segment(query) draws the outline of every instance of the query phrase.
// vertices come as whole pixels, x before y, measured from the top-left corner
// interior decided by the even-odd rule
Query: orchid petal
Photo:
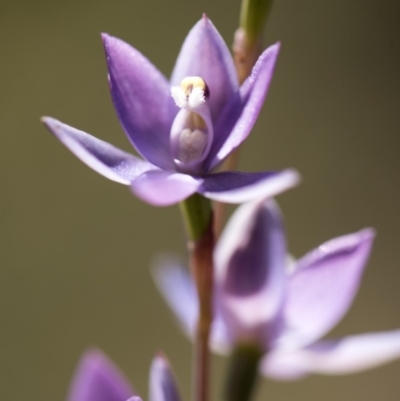
[[[128,381],[115,365],[100,351],[96,350],[92,350],[85,353],[80,363],[73,379],[67,401],[125,401],[134,394],[134,392]]]
[[[157,355],[153,360],[150,371],[149,388],[149,401],[180,401],[179,391],[178,390],[175,379],[172,372],[169,364],[165,357],[161,355]]]
[[[393,330],[393,331],[370,333],[346,337],[341,339],[321,341],[301,350],[290,352],[278,352],[266,357],[262,362],[262,370],[265,375],[272,377],[283,379],[291,379],[287,377],[289,372],[297,372],[299,376],[314,373],[332,375],[338,375],[354,373],[373,368],[400,358],[400,330]]]
[[[363,271],[369,256],[375,234],[372,229],[365,229],[356,233],[339,237],[325,243],[299,260],[292,274],[288,276],[288,283],[287,296],[283,314],[286,328],[278,344],[290,347],[309,344],[324,335],[342,318],[349,308],[357,292]]]
[[[268,48],[259,58],[250,76],[242,85],[240,89],[231,99],[222,112],[215,125],[214,132],[214,142],[207,159],[209,165],[211,169],[220,163],[236,148],[246,139],[254,125],[263,104],[271,82],[275,65],[279,50],[279,43]]]
[[[197,191],[197,190],[202,183],[202,179],[197,179],[185,174],[175,173],[164,171],[149,171],[136,178],[131,184],[131,189],[134,194],[147,203],[157,206],[168,206],[179,202],[185,199]]]
[[[55,119],[45,116],[42,120],[48,129],[72,152],[83,162],[95,171],[109,179],[128,186],[132,180],[141,174],[149,170],[159,169],[150,163],[121,150],[106,142],[98,139],[84,132],[62,123]]]
[[[155,281],[159,290],[167,303],[176,316],[183,330],[188,337],[192,339],[195,337],[195,329],[198,317],[198,300],[195,286],[190,276],[185,268],[180,265],[178,261],[168,258],[163,258],[155,263],[153,271]],[[210,337],[210,348],[217,353],[222,354],[228,353],[231,347],[231,343],[226,326],[219,311],[219,309],[215,308]]]
[[[302,379],[310,374],[302,367],[296,365],[290,357],[296,353],[296,351],[289,352],[273,351],[269,351],[262,359],[259,365],[259,370],[260,374],[267,377],[271,379],[282,381],[292,381]]]
[[[297,171],[290,169],[279,172],[258,172],[254,173],[232,172],[225,172],[209,175],[204,178],[204,182],[198,191],[206,197],[220,202],[231,203],[243,203],[259,197],[273,197],[288,189],[293,187],[299,183],[300,177]]]
[[[159,290],[170,307],[176,316],[185,333],[188,337],[193,338],[198,314],[198,302],[196,289],[192,280],[185,268],[181,266],[178,261],[165,257],[155,262],[153,272],[155,282]]]
[[[110,89],[115,108],[121,123],[128,137],[136,149],[143,157],[159,167],[166,169],[173,169],[173,163],[170,155],[169,132],[176,112],[173,100],[170,95],[169,83],[150,61],[135,49],[123,41],[103,33],[102,37],[107,59]]]
[[[272,200],[250,202],[239,207],[228,223],[215,249],[216,283],[219,300],[226,323],[230,332],[236,336],[236,341],[257,341],[268,349],[268,337],[275,334],[273,322],[277,317],[282,306],[285,287],[285,273],[283,268],[286,258],[286,244],[281,215],[276,203]]]
[[[205,15],[191,30],[187,36],[183,44],[171,77],[171,85],[179,85],[182,79],[189,76],[200,76],[206,83],[210,92],[210,96],[209,101],[213,120],[215,120],[225,105],[233,94],[238,88],[238,82],[234,64],[228,48],[220,35],[210,20]]]

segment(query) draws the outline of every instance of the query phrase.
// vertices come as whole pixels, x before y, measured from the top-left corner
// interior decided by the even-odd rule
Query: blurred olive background
[[[146,54],[168,77],[184,37],[192,26],[206,11],[229,45],[237,23],[240,0],[187,1],[179,0],[114,1],[0,0],[0,45],[1,303],[1,376],[0,391],[2,400],[63,400],[74,368],[82,352],[89,346],[101,347],[123,369],[142,396],[146,398],[149,361],[157,350],[165,351],[175,368],[185,400],[189,400],[191,356],[190,343],[183,337],[153,285],[148,269],[153,255],[167,250],[184,255],[183,233],[178,207],[155,209],[134,198],[127,189],[96,174],[71,155],[39,122],[40,115],[50,115],[128,150],[130,146],[119,125],[108,92],[105,62],[99,34],[102,30],[124,39]],[[259,120],[241,155],[240,168],[247,171],[294,166],[305,176],[302,186],[279,197],[285,216],[291,252],[298,257],[327,239],[371,225],[379,231],[376,244],[359,294],[350,312],[331,335],[341,335],[400,327],[400,264],[399,255],[400,221],[400,112],[400,2],[396,0],[301,0],[276,0],[264,37],[265,45],[281,40],[283,45],[273,83]],[[280,400],[399,400],[400,388],[400,361],[370,372],[344,377],[314,377],[290,384],[262,381],[257,399]],[[225,360],[215,356],[213,372],[213,400],[219,399]]]

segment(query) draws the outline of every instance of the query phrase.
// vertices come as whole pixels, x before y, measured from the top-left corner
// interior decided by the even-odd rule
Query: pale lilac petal
[[[209,99],[213,120],[215,120],[232,95],[238,88],[238,81],[232,57],[224,41],[210,20],[205,15],[190,31],[183,44],[171,77],[171,84],[175,86],[180,84],[181,79],[190,76],[199,76],[203,78],[210,90],[210,97]]]
[[[205,123],[207,128],[203,130],[195,130],[194,132],[189,129],[189,134],[186,126],[193,112],[183,108],[178,113],[172,125],[170,135],[171,151],[177,171],[195,176],[200,176],[207,172],[204,169],[204,161],[211,147],[213,139],[213,128],[209,110],[206,106],[205,108],[196,111]]]
[[[228,356],[232,351],[232,349],[235,344],[233,338],[232,333],[230,333],[224,320],[221,313],[220,306],[215,301],[215,313],[213,319],[211,331],[210,336],[210,347],[213,352],[223,355]]]
[[[276,203],[272,200],[261,200],[254,202],[250,202],[239,207],[228,223],[217,244],[215,251],[215,273],[216,287],[219,301],[229,332],[236,337],[234,341],[256,341],[267,348],[270,337],[274,335],[275,327],[274,323],[282,306],[285,290],[285,276],[284,267],[286,259],[286,243],[281,215]]]
[[[130,398],[126,401],[142,401],[142,398],[138,396],[134,396]]]
[[[343,316],[349,308],[357,292],[362,275],[369,256],[375,234],[372,229],[365,229],[356,233],[339,237],[325,243],[299,260],[292,274],[288,276],[288,285],[286,302],[283,312],[285,329],[278,344],[289,347],[309,344],[327,333]]]
[[[136,149],[141,155],[152,163],[164,169],[173,169],[173,163],[170,155],[169,134],[173,119],[177,111],[170,94],[170,87],[168,82],[165,78],[148,59],[135,49],[123,41],[106,34],[102,35],[107,60],[110,89],[115,108],[121,123],[128,137]]]
[[[175,173],[164,171],[149,171],[136,178],[131,184],[131,189],[134,194],[147,203],[157,206],[168,206],[180,202],[196,192],[202,183],[202,179],[197,179],[185,174]]]
[[[260,374],[267,377],[271,379],[282,381],[289,381],[298,380],[303,378],[309,375],[309,374],[304,368],[293,363],[294,359],[291,359],[292,355],[294,355],[296,351],[290,352],[272,351],[265,354],[259,365],[259,370]]]
[[[251,75],[242,85],[239,92],[233,96],[222,112],[215,125],[214,130],[214,142],[206,162],[213,168],[220,163],[237,147],[246,139],[254,125],[265,99],[272,77],[280,45],[276,44],[264,51],[258,60],[253,70]]]
[[[149,388],[149,401],[180,401],[179,393],[176,382],[168,362],[164,356],[158,354],[153,360],[150,371]]]
[[[198,315],[198,302],[196,289],[192,280],[185,268],[178,262],[172,258],[163,257],[155,262],[153,272],[155,282],[159,290],[170,307],[176,316],[185,333],[191,338],[194,336],[196,322]]]
[[[233,172],[224,172],[210,175],[205,177],[204,183],[198,191],[206,197],[220,202],[231,203],[243,203],[261,197],[273,197],[297,185],[301,178],[296,170],[288,169],[281,172],[257,172],[253,173]]]
[[[332,375],[338,375],[354,373],[380,366],[400,358],[400,330],[393,330],[393,331],[370,333],[346,337],[338,340],[328,340],[319,342],[307,348],[291,352],[276,352],[265,358],[262,363],[262,372],[268,376],[283,379],[291,379],[287,377],[290,372],[297,372],[298,375],[304,375],[312,373]]]
[[[107,178],[122,184],[129,185],[132,180],[141,174],[149,170],[158,170],[158,168],[150,163],[121,150],[106,142],[98,139],[84,132],[62,123],[59,121],[50,117],[45,117],[41,120],[51,132],[73,153],[83,162],[91,168]]]
[[[187,270],[179,264],[176,260],[164,257],[155,263],[153,271],[155,281],[159,290],[169,306],[176,316],[184,332],[190,339],[194,339],[196,323],[198,318],[198,299],[195,286]],[[229,337],[227,329],[223,321],[218,308],[216,306],[210,337],[210,347],[216,352],[220,354],[224,354],[228,353],[232,343]]]
[[[100,351],[96,350],[92,350],[85,353],[78,367],[72,382],[67,400],[70,401],[125,401],[135,393],[128,381],[115,365]]]

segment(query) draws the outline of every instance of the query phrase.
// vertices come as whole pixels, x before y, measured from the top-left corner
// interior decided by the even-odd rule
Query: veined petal
[[[157,355],[153,360],[150,371],[149,388],[149,401],[180,401],[179,391],[178,390],[175,379],[172,372],[169,364],[165,357],[161,355]]]
[[[128,137],[136,149],[143,157],[159,167],[166,169],[173,169],[172,159],[170,155],[169,134],[173,119],[177,111],[170,93],[169,83],[150,61],[135,49],[123,41],[103,33],[102,37],[106,54],[109,77],[110,90],[115,108],[121,123]]]
[[[393,330],[393,331],[370,333],[346,337],[341,339],[322,341],[301,350],[290,352],[279,352],[273,353],[265,358],[262,362],[261,368],[263,373],[268,376],[279,379],[291,379],[290,372],[297,372],[297,377],[302,376],[312,373],[332,375],[338,375],[354,373],[373,368],[400,358],[400,330]]]
[[[85,353],[79,365],[72,382],[67,400],[70,401],[125,401],[134,394],[134,392],[128,381],[115,365],[100,351],[96,350],[92,350]]]
[[[156,262],[153,271],[154,278],[158,288],[169,306],[176,316],[186,335],[192,340],[195,335],[195,329],[198,316],[198,300],[195,286],[187,270],[176,261],[169,258],[163,258]],[[231,344],[227,329],[217,306],[214,312],[214,317],[211,330],[210,341],[210,346],[213,351],[220,354],[225,354],[229,351]]]
[[[183,44],[175,65],[171,78],[171,85],[179,85],[182,79],[189,76],[200,76],[206,83],[210,92],[210,97],[209,101],[213,120],[215,121],[217,117],[234,92],[238,90],[238,82],[234,65],[230,52],[222,38],[210,20],[205,15],[190,31]]]
[[[197,179],[185,174],[176,173],[157,170],[159,171],[150,171],[143,174],[136,178],[131,184],[131,189],[134,194],[144,201],[155,206],[168,206],[179,202],[194,194],[202,183],[202,179]]]
[[[84,132],[62,123],[59,121],[50,117],[44,117],[42,120],[48,129],[72,152],[83,162],[91,168],[107,178],[125,185],[129,185],[132,180],[144,172],[151,170],[158,170],[158,168],[150,163],[121,150],[106,142],[98,139]]]
[[[297,185],[300,181],[300,177],[297,171],[292,169],[288,169],[281,172],[256,172],[252,173],[234,172],[225,172],[209,175],[204,178],[204,182],[199,191],[206,197],[220,202],[231,203],[243,203],[259,197],[273,197]]]
[[[265,50],[258,60],[252,71],[251,75],[242,85],[237,93],[233,95],[229,102],[223,110],[215,125],[214,132],[214,142],[207,159],[210,170],[220,163],[237,147],[246,139],[254,125],[266,97],[272,77],[280,45],[278,43]]]
[[[250,341],[257,342],[268,348],[269,337],[275,334],[273,321],[277,318],[283,302],[285,286],[285,274],[284,267],[286,259],[286,244],[282,221],[279,209],[273,200],[261,200],[250,202],[239,207],[228,223],[215,249],[215,272],[216,288],[220,306],[229,331],[236,341]]]
[[[357,292],[364,268],[367,262],[375,235],[373,229],[365,229],[356,233],[339,237],[327,242],[298,260],[293,273],[288,278],[287,297],[283,312],[283,316],[285,328],[279,341],[279,345],[290,347],[302,346],[311,343],[324,335],[342,318],[349,308]]]

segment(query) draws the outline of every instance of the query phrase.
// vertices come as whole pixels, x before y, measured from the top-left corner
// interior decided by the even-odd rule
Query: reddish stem
[[[208,401],[209,391],[210,362],[209,359],[209,337],[213,314],[213,257],[214,241],[212,217],[208,227],[200,239],[193,241],[189,241],[188,246],[190,253],[190,265],[197,288],[199,300],[199,318],[197,323],[195,341],[195,358],[194,397],[194,401]]]

